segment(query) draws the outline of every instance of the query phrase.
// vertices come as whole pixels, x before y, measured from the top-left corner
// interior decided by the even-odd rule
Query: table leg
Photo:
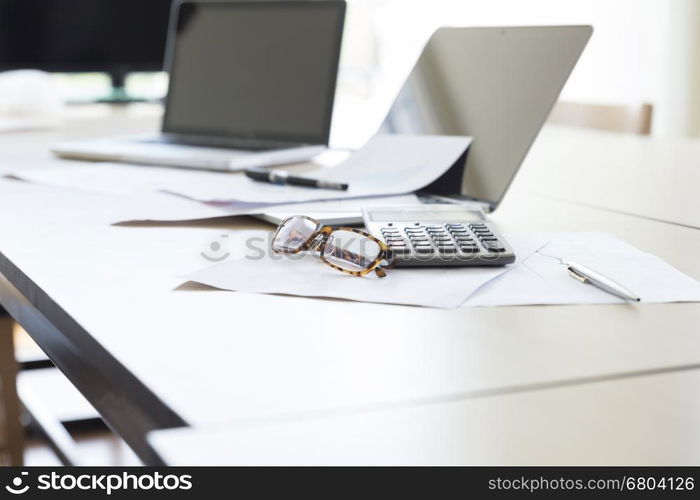
[[[21,466],[23,462],[24,442],[24,432],[20,418],[21,407],[16,388],[17,363],[15,358],[13,336],[13,322],[11,317],[0,308],[0,463],[6,465]]]

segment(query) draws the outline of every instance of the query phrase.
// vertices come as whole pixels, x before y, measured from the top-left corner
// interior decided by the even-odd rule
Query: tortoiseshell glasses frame
[[[275,232],[272,239],[272,251],[279,254],[298,254],[305,251],[316,251],[321,261],[330,267],[344,273],[360,277],[365,276],[373,271],[379,277],[387,276],[380,263],[386,261],[387,265],[391,265],[391,251],[386,243],[366,232],[352,227],[335,227],[323,225],[317,220],[307,216],[299,215],[290,217],[281,222]],[[364,262],[361,270],[349,270],[332,263],[324,256],[326,245],[331,235],[338,231],[345,231],[355,233],[375,243],[379,248],[378,255],[369,262]],[[296,219],[303,219],[311,223],[314,227],[302,243],[291,249],[286,248],[282,250],[275,248],[275,242],[283,229]],[[358,263],[361,259],[355,252],[345,251],[355,258],[354,264],[360,267]]]

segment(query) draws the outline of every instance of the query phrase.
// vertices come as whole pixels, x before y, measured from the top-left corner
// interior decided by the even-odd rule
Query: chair
[[[17,392],[16,382],[17,370],[17,363],[14,356],[13,323],[10,317],[0,307],[0,465],[20,466],[23,464],[24,442],[24,431],[21,421],[21,407]]]
[[[651,131],[652,115],[653,108],[651,104],[644,104],[628,106],[589,104],[561,101],[555,105],[549,117],[549,122],[558,124],[643,135],[649,135]]]

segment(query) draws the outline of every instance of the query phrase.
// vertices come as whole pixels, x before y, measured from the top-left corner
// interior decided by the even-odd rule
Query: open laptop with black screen
[[[166,64],[170,77],[161,134],[157,136],[102,139],[58,144],[51,150],[60,157],[221,170],[236,170],[249,167],[305,161],[322,151],[328,143],[346,3],[341,0],[286,0],[280,1],[183,1],[173,4],[167,45]]]

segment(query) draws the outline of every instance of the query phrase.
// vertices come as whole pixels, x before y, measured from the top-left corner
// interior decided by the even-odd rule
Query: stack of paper
[[[150,193],[166,193],[211,206],[210,217],[260,212],[267,207],[286,204],[387,196],[412,193],[430,184],[446,172],[464,153],[472,142],[469,137],[384,135],[377,136],[343,162],[333,167],[322,167],[302,173],[311,177],[346,182],[351,187],[346,191],[316,189],[294,186],[283,186],[253,181],[241,173],[227,173],[107,163],[56,162],[43,166],[13,171],[7,176],[25,181],[56,186],[132,196],[137,195],[143,200]],[[138,207],[143,211],[128,218],[139,220],[163,220],[163,211],[156,206],[152,212],[139,203]],[[193,212],[200,218],[202,210],[193,207]]]

